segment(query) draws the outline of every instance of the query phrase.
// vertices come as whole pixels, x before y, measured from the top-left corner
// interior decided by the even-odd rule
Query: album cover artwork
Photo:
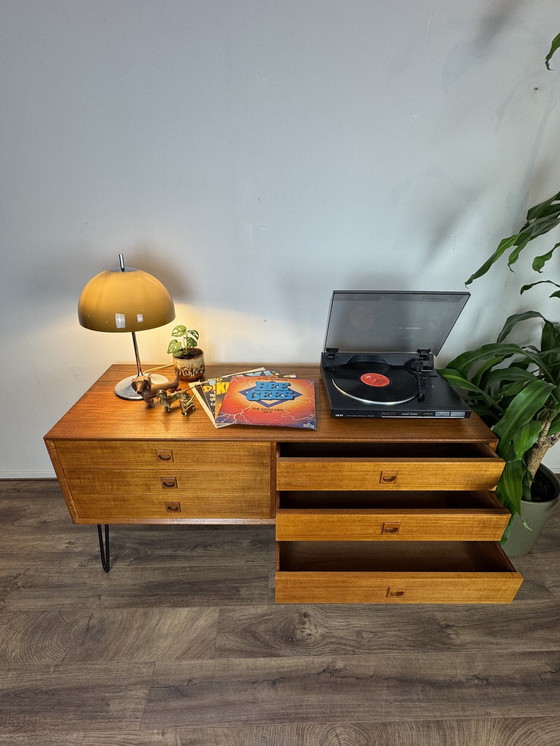
[[[316,429],[315,389],[313,381],[307,379],[271,377],[267,376],[236,376],[230,382],[219,412],[216,417],[216,424],[288,427]]]
[[[248,376],[269,374],[263,367],[244,371],[240,371],[224,375],[218,378],[214,378],[190,384],[190,387],[197,399],[215,427],[225,427],[228,423],[220,424],[216,423],[216,415],[222,400],[232,378],[239,375],[246,375]]]

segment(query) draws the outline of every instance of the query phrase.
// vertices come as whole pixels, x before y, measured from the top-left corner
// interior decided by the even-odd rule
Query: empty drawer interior
[[[278,496],[278,509],[327,510],[358,510],[362,509],[385,510],[500,510],[501,505],[493,493],[486,491],[427,491],[331,491],[281,491]]]
[[[475,443],[349,443],[282,443],[278,445],[278,456],[282,458],[325,459],[386,459],[391,458],[413,460],[447,458],[451,459],[480,458],[495,457],[487,444]]]
[[[369,542],[312,542],[289,541],[277,543],[277,570],[289,572],[458,572],[513,572],[513,567],[499,546],[492,542],[405,542],[401,543]]]

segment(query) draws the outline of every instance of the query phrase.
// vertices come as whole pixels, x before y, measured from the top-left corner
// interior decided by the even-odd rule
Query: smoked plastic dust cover
[[[325,350],[344,352],[415,352],[419,349],[429,350],[434,355],[438,354],[470,296],[468,292],[410,291],[333,291],[326,333]]]

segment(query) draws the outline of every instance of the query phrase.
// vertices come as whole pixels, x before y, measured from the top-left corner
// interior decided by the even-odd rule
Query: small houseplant
[[[204,356],[203,350],[197,346],[199,338],[199,332],[193,329],[189,329],[184,325],[176,325],[172,331],[172,338],[169,343],[167,353],[173,355],[173,361],[174,367],[181,380],[190,381],[198,380],[203,377],[205,371]]]
[[[446,379],[462,391],[472,407],[493,429],[499,438],[498,453],[507,462],[496,490],[497,495],[514,516],[508,531],[515,531],[515,545],[507,551],[513,556],[529,551],[535,543],[540,528],[560,498],[560,483],[557,477],[542,464],[543,457],[560,438],[560,324],[546,319],[540,312],[532,310],[507,317],[496,342],[465,352],[450,362],[442,372]],[[531,242],[560,226],[560,191],[548,199],[529,209],[524,225],[518,232],[502,240],[494,252],[467,280],[467,285],[487,273],[504,254],[509,250],[508,265],[510,269]],[[532,320],[533,336],[535,318],[540,324],[539,339],[532,339],[530,344],[514,344],[509,337],[524,322]],[[559,241],[547,252],[533,258],[532,269],[540,274],[559,246]],[[560,298],[560,285],[548,278],[521,286],[521,294],[538,285],[553,285],[552,298]],[[553,40],[545,61],[548,70],[551,58],[560,47],[560,33]]]

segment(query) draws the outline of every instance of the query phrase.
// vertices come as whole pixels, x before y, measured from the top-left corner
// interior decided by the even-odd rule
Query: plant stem
[[[530,449],[527,460],[527,468],[532,482],[545,454],[558,439],[553,436],[549,438],[548,434],[553,418],[551,415],[544,420],[539,437],[534,446]]]

